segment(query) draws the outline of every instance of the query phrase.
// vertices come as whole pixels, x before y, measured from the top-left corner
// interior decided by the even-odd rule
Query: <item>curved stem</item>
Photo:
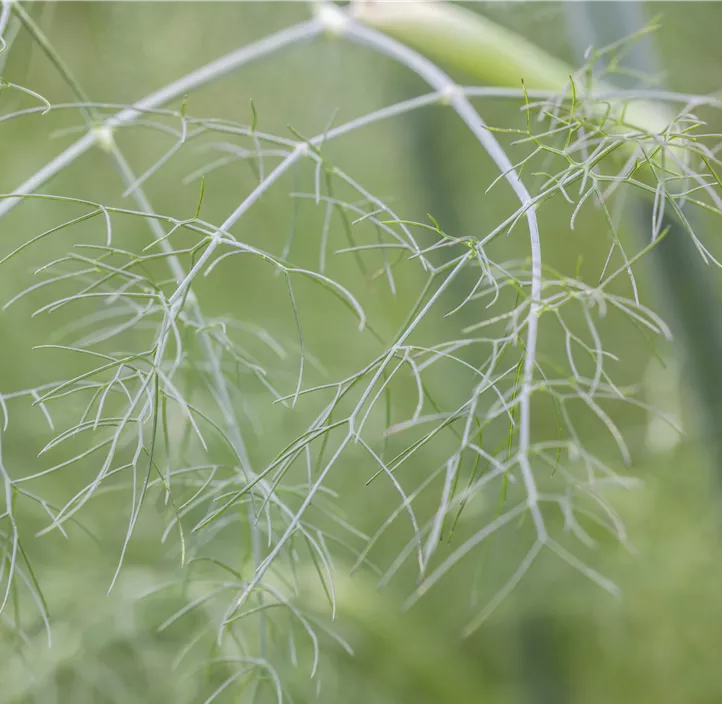
[[[12,7],[12,2],[9,0],[5,0],[0,7],[0,41],[4,41],[3,38],[8,25],[11,13]],[[0,48],[0,49],[4,49],[4,45]]]
[[[538,320],[541,303],[542,259],[538,224],[530,193],[520,179],[507,155],[462,91],[451,78],[433,63],[413,50],[380,32],[344,17],[345,22],[342,26],[342,34],[355,42],[366,45],[404,65],[425,80],[430,86],[444,95],[450,105],[488,153],[513,190],[523,207],[529,230],[531,257],[531,300],[529,308],[525,357],[519,397],[520,418],[519,423],[519,462],[527,495],[527,501],[540,541],[546,541],[547,533],[538,504],[538,491],[529,460],[531,412],[531,390],[536,362],[536,349],[538,333]]]

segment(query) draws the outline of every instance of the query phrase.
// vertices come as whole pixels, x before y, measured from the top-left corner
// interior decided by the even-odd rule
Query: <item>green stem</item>
[[[60,74],[72,91],[76,98],[81,103],[80,108],[87,123],[92,124],[96,122],[98,117],[95,109],[90,106],[91,101],[70,69],[52,45],[45,34],[32,18],[18,2],[13,2],[10,7],[22,24]]]
[[[362,1],[354,5],[353,12],[356,19],[396,38],[439,64],[452,67],[486,83],[503,86],[518,87],[523,83],[529,89],[540,89],[563,95],[570,89],[570,77],[576,73],[573,67],[548,53],[517,34],[472,11],[448,2],[375,2],[371,0]],[[644,99],[615,106],[619,111],[623,110],[625,125],[652,134],[663,134],[674,117],[665,106]],[[606,92],[613,90],[611,86],[600,81],[595,83],[595,90]]]

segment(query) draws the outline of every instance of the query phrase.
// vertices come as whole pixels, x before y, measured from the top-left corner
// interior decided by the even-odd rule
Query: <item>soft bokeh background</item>
[[[652,399],[680,414],[688,435],[663,454],[650,436],[649,417],[637,408],[617,416],[634,453],[630,473],[645,480],[641,488],[612,497],[627,525],[635,555],[600,535],[601,546],[583,559],[619,585],[623,595],[615,599],[550,554],[543,555],[520,586],[476,633],[463,641],[459,632],[517,565],[529,543],[528,526],[496,540],[485,559],[476,552],[404,615],[400,607],[414,585],[411,571],[379,591],[370,572],[348,577],[348,557],[338,556],[338,629],[356,650],[352,658],[330,640],[324,641],[319,694],[307,677],[307,642],[298,640],[300,668],[280,671],[294,701],[554,704],[611,702],[710,703],[722,700],[722,613],[718,483],[696,429],[700,412],[683,377],[675,382],[675,350],[663,348],[667,371],[649,367],[649,349],[625,327],[609,325],[604,334],[622,360],[619,372],[626,381],[646,380]],[[138,600],[153,587],[179,577],[177,552],[160,544],[164,507],[149,502],[134,537],[118,587],[106,597],[127,525],[118,495],[107,494],[91,502],[78,517],[87,530],[71,529],[69,541],[54,533],[28,543],[53,619],[54,645],[49,651],[42,629],[30,626],[27,644],[0,630],[0,702],[203,702],[223,678],[206,670],[207,651],[195,651],[176,669],[175,660],[215,611],[210,606],[160,632],[158,626],[186,602],[181,589]],[[75,3],[33,4],[29,9],[93,100],[127,104],[223,53],[309,16],[305,3]],[[390,202],[401,217],[420,220],[431,212],[450,233],[481,234],[492,229],[512,207],[508,196],[482,196],[495,173],[478,146],[449,112],[436,109],[385,122],[339,140],[329,148],[329,158]],[[288,124],[307,136],[322,132],[333,115],[338,123],[426,90],[418,79],[365,49],[323,38],[248,66],[189,96],[188,113],[250,122],[249,98],[253,97],[260,130],[288,137]],[[716,91],[722,74],[721,4],[673,3],[644,5],[646,16],[661,14],[662,26],[655,36],[669,88],[691,93]],[[288,197],[290,192],[313,190],[312,169],[303,169],[272,190],[233,230],[241,240],[280,253],[295,222],[294,262],[311,267],[316,264],[324,209]],[[74,318],[73,310],[30,319],[43,298],[25,298],[1,316],[0,391],[7,393],[68,375],[63,356],[32,349]],[[198,290],[208,311],[260,324],[279,337],[293,340],[293,319],[282,280],[250,261],[222,267]],[[362,365],[378,347],[332,299],[312,287],[297,288],[308,348],[333,379]],[[59,112],[0,124],[0,192],[9,192],[73,139],[66,130],[80,124],[77,114]],[[402,269],[397,299],[390,299],[384,279],[362,276],[349,254],[331,258],[329,272],[357,294],[377,330],[390,337],[424,283],[417,267]],[[545,210],[542,232],[547,263],[572,272],[580,255],[592,270],[607,251],[599,214],[589,210],[570,234],[570,207],[562,201]],[[564,4],[557,3],[474,4],[476,8],[565,59],[576,61]],[[343,458],[332,482],[350,522],[372,533],[398,502],[385,486],[363,488],[369,472],[364,455],[352,452]],[[249,380],[247,394],[257,432],[249,443],[252,457],[261,466],[308,423],[316,407],[312,402],[292,412],[273,407],[263,388]],[[209,158],[191,145],[146,184],[157,211],[192,217],[198,197],[199,181],[184,185],[181,180]],[[121,184],[101,152],[86,155],[48,185],[46,190],[121,205]],[[44,466],[35,454],[50,436],[38,411],[17,409],[3,438],[3,457],[13,477],[31,474]],[[73,98],[54,70],[23,31],[14,44],[3,75],[59,103]],[[207,176],[203,217],[220,223],[254,185],[253,171],[241,162]],[[25,202],[0,223],[2,255],[67,216],[67,206]],[[26,253],[1,271],[0,298],[8,299],[31,282],[31,271],[92,231],[81,227]],[[119,134],[119,142],[138,173],[172,145],[154,131],[135,128]],[[476,103],[490,125],[521,124],[517,104],[489,100]],[[387,567],[409,534],[400,527],[374,549],[372,560]],[[128,247],[148,241],[141,221],[120,222],[114,235]],[[60,474],[43,484],[44,495],[66,498],[71,476]],[[278,383],[286,393],[293,388],[297,361],[277,362]],[[503,243],[503,257],[526,256],[526,242],[520,232]],[[317,593],[308,593],[304,604],[327,620],[328,610]],[[3,113],[23,105],[24,99],[5,91],[0,96]],[[648,302],[656,300],[649,270],[639,269]],[[28,533],[44,527],[43,516],[28,510]],[[466,380],[452,377],[443,392],[452,395]],[[434,462],[422,456],[414,470],[423,475]],[[221,695],[220,701],[241,701],[237,688]],[[343,234],[336,222],[332,249],[343,245]],[[476,604],[470,602],[470,582],[477,580]],[[234,550],[239,536],[220,534]],[[426,335],[442,335],[444,322]]]

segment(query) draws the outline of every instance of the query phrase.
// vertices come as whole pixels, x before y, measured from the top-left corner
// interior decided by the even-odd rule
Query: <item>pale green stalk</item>
[[[570,91],[570,79],[576,72],[571,66],[531,43],[522,36],[503,27],[477,13],[449,2],[416,2],[409,0],[386,2],[360,0],[353,5],[352,13],[357,20],[394,37],[440,64],[465,72],[483,82],[501,86],[520,87],[523,81],[525,88],[547,90],[561,95]],[[651,134],[662,135],[675,116],[664,106],[647,100],[629,101],[624,110],[624,120],[627,125]],[[614,87],[599,81],[594,86],[596,92],[610,92]],[[575,78],[575,89],[583,96],[584,86]]]

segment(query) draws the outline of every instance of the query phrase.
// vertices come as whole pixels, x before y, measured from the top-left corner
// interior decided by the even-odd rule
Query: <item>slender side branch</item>
[[[315,37],[323,30],[323,24],[316,19],[312,19],[281,31],[238,49],[200,68],[156,91],[94,128],[39,170],[16,189],[19,198],[9,198],[0,202],[0,218],[16,206],[24,195],[35,192],[54,176],[68,166],[97,143],[107,143],[109,136],[115,127],[133,123],[146,111],[159,107],[195,89],[221,77],[241,66],[263,57],[291,44]]]

